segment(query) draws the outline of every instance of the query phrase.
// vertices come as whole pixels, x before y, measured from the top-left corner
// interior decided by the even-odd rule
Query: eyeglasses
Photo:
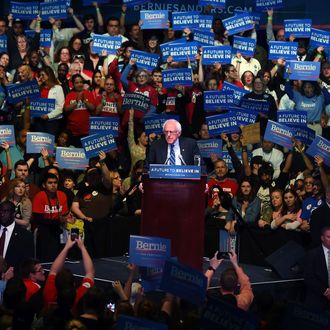
[[[173,135],[178,133],[178,131],[164,131],[164,134],[167,135]]]

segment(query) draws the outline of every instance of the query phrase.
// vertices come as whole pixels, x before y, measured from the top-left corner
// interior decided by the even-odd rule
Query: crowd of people
[[[328,232],[330,224],[330,172],[325,159],[318,155],[313,158],[306,153],[308,146],[293,137],[293,149],[289,150],[264,138],[268,119],[276,121],[279,110],[303,110],[307,112],[307,126],[326,139],[330,140],[330,61],[324,47],[310,48],[308,38],[284,37],[284,29],[273,30],[273,9],[267,10],[266,34],[255,28],[238,34],[257,40],[256,52],[251,58],[236,52],[229,64],[202,65],[201,48],[192,60],[177,62],[171,57],[162,57],[160,44],[177,40],[193,41],[194,31],[188,28],[176,32],[169,21],[167,29],[141,30],[142,21],[127,25],[126,19],[129,9],[123,4],[120,17],[112,16],[105,20],[106,12],[94,1],[90,13],[80,19],[71,7],[67,13],[76,26],[71,28],[64,20],[51,18],[43,22],[39,16],[28,25],[34,32],[32,37],[26,33],[27,23],[10,15],[0,19],[0,36],[7,36],[7,51],[0,53],[0,125],[14,125],[16,145],[1,141],[0,166],[0,240],[3,304],[0,328],[29,329],[33,320],[35,329],[63,329],[67,326],[79,329],[104,329],[115,325],[120,314],[140,317],[165,323],[171,328],[196,328],[200,310],[195,306],[180,304],[170,293],[165,296],[160,308],[145,296],[141,288],[132,295],[131,291],[136,267],[130,264],[128,280],[124,289],[117,281],[112,285],[119,298],[114,315],[104,315],[105,293],[94,285],[94,269],[92,259],[110,256],[111,250],[109,218],[114,216],[141,217],[143,190],[139,184],[149,164],[169,162],[173,165],[193,165],[198,151],[197,140],[210,140],[206,117],[227,112],[223,107],[209,113],[204,110],[204,91],[221,91],[225,82],[247,91],[243,99],[268,102],[268,113],[258,113],[257,121],[260,125],[260,143],[247,144],[240,131],[214,137],[222,140],[223,149],[230,157],[225,159],[213,154],[201,160],[202,170],[207,176],[208,190],[205,196],[205,253],[211,256],[218,248],[218,230],[227,230],[232,238],[247,227],[253,228],[258,238],[269,232],[277,233],[272,240],[268,240],[263,252],[269,255],[289,239],[295,240],[306,249],[319,249],[309,261],[313,269],[318,267],[315,254],[328,251]],[[98,157],[91,158],[85,172],[60,168],[54,156],[44,148],[37,154],[26,153],[27,132],[42,132],[56,136],[56,147],[81,148],[81,139],[89,135],[89,120],[91,116],[119,118],[119,125],[116,150],[100,152]],[[295,81],[285,75],[285,59],[268,60],[266,43],[273,41],[298,41],[297,61],[321,62],[321,71],[318,81]],[[236,254],[233,250],[229,255],[233,267],[220,281],[220,297],[232,295],[225,301],[247,311],[252,304],[253,294],[248,278],[238,263]],[[39,117],[32,117],[29,97],[13,104],[9,101],[7,87],[13,84],[22,84],[34,80],[38,81],[41,98],[56,100],[54,110]],[[190,67],[193,77],[192,86],[162,87],[162,70]],[[93,34],[121,37],[122,44],[115,54],[97,54],[92,51]],[[329,309],[329,281],[316,288],[314,281],[318,281],[318,274],[308,271],[307,289],[323,301],[313,299],[314,307]],[[75,258],[81,254],[86,274],[80,287],[75,288],[72,275],[62,268],[67,256]],[[178,121],[170,120],[165,123],[162,136],[144,131],[144,115],[177,115]],[[139,93],[149,97],[150,105],[145,114],[137,109],[122,110],[124,93]],[[133,49],[161,56],[158,66],[151,71],[139,68],[130,56]],[[212,29],[215,45],[232,45],[233,39],[225,29],[220,18],[214,17]],[[50,26],[52,30],[51,47],[40,47],[40,31]],[[205,274],[210,281],[220,262],[214,255]],[[42,262],[53,262],[45,284]],[[72,229],[79,230],[78,238],[70,239]],[[326,255],[318,261],[326,264],[324,272],[329,268]],[[241,283],[241,294],[234,294],[237,283]],[[269,324],[264,320],[261,325],[266,329]],[[135,306],[129,302],[136,298]],[[205,6],[205,14],[211,9]]]

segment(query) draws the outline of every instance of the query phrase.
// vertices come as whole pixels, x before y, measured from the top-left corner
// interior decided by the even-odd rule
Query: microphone
[[[182,164],[186,166],[187,165],[184,160],[181,154],[178,155],[179,160],[181,160]]]

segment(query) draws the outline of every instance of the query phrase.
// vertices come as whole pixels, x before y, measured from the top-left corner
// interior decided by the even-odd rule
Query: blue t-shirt
[[[324,204],[324,198],[308,197],[303,201],[302,208],[301,219],[305,220],[310,221],[311,215],[313,211]]]

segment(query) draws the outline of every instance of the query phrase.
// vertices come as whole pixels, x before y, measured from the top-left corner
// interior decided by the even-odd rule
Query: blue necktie
[[[175,165],[176,161],[175,157],[174,144],[172,144],[170,145],[171,149],[170,152],[169,165]]]

